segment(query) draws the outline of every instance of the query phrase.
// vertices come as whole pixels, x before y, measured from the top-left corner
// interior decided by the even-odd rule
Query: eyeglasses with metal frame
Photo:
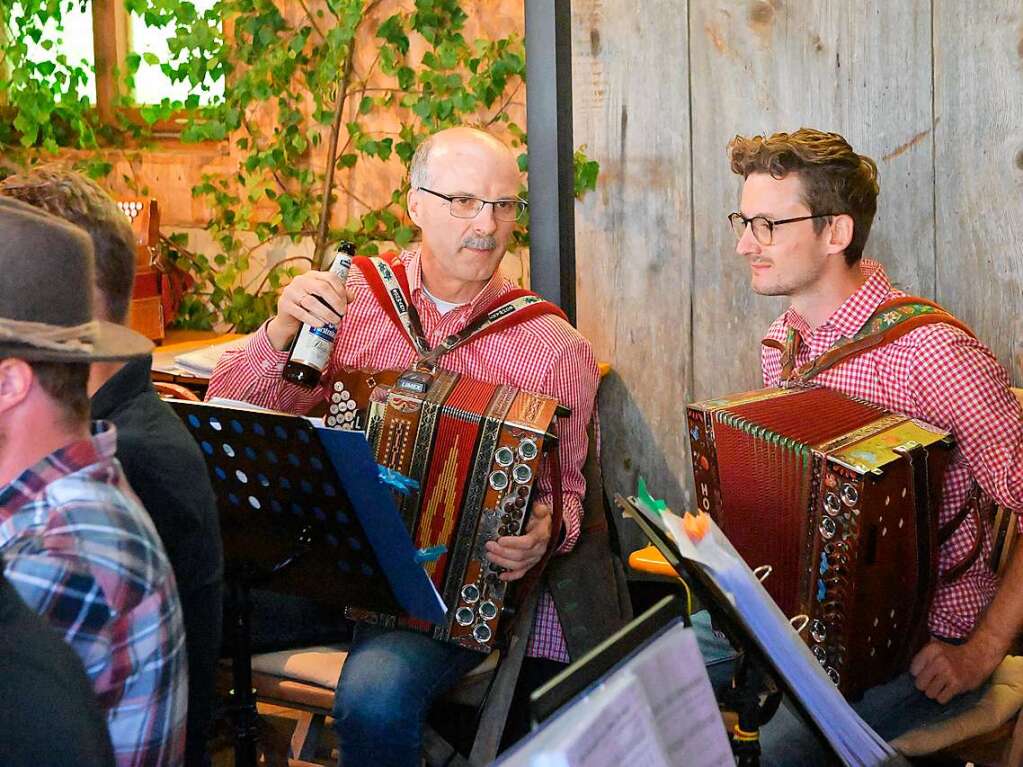
[[[816,214],[773,221],[763,216],[755,216],[748,219],[738,212],[733,212],[727,217],[737,240],[741,239],[745,232],[747,226],[751,226],[754,237],[758,243],[765,246],[773,244],[773,231],[775,227],[785,224],[825,217],[842,215],[837,213],[828,213]]]
[[[528,207],[528,203],[520,198],[507,198],[496,200],[487,200],[467,195],[448,195],[423,187],[417,187],[417,191],[422,191],[442,199],[449,203],[449,212],[454,217],[462,219],[472,219],[478,215],[486,204],[492,205],[495,219],[501,221],[510,222],[519,220]]]

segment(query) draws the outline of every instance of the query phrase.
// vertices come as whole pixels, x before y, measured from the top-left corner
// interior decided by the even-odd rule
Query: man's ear
[[[849,246],[853,238],[854,230],[854,222],[851,216],[847,214],[841,214],[833,217],[830,229],[830,236],[827,251],[829,253],[840,253],[845,251]]]
[[[407,209],[410,219],[416,226],[421,228],[419,217],[420,213],[419,209],[421,202],[420,198],[421,196],[418,191],[410,189],[407,196]]]
[[[27,398],[33,385],[34,375],[31,366],[23,360],[16,358],[5,358],[0,361],[0,413],[6,412],[17,406]]]

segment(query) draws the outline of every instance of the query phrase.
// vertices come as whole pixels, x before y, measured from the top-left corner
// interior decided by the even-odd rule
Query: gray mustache
[[[496,238],[492,236],[467,237],[463,242],[463,247],[485,250],[495,248],[497,244]]]

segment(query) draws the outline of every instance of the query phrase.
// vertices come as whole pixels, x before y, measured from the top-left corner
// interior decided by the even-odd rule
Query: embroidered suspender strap
[[[431,349],[412,301],[404,265],[395,256],[389,259],[378,257],[357,257],[352,261],[363,273],[372,292],[391,320],[406,337],[420,356],[420,363],[435,366],[442,355],[473,339],[497,332],[530,319],[547,314],[554,314],[568,321],[561,309],[527,290],[514,289],[502,295],[472,318],[461,331],[444,339],[441,343]]]
[[[559,544],[561,531],[563,526],[563,493],[559,451],[561,446],[559,442],[548,455],[552,482],[552,501],[551,534],[547,550],[540,561],[529,570],[522,578],[518,591],[518,600],[523,603],[527,595],[531,593],[533,589],[538,587],[548,561],[553,555]]]
[[[441,356],[471,340],[482,337],[545,314],[554,314],[568,321],[561,309],[531,292],[523,289],[514,289],[502,295],[472,318],[461,331],[448,337],[422,357],[420,362],[430,365],[436,365]]]
[[[795,369],[794,365],[802,342],[801,337],[794,328],[789,328],[785,345],[766,338],[762,343],[773,348],[781,348],[782,380],[793,383],[807,383],[820,373],[840,363],[892,341],[922,326],[937,323],[945,323],[961,329],[972,337],[973,333],[967,326],[936,304],[925,299],[907,296],[886,302],[880,306],[854,337],[841,339],[832,347],[816,358]]]
[[[353,265],[357,266],[365,277],[373,295],[395,325],[404,334],[418,354],[425,355],[431,350],[423,331],[418,313],[411,301],[409,288],[404,266],[396,256],[386,259],[379,257],[360,257],[353,258]]]

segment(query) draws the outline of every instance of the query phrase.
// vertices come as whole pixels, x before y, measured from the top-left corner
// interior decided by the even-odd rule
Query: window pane
[[[160,62],[173,63],[167,41],[174,36],[175,28],[173,23],[160,27],[149,27],[143,17],[131,13],[131,47],[133,52],[143,57],[135,77],[135,102],[142,104],[158,104],[165,98],[183,103],[190,94],[198,95],[199,104],[208,104],[223,97],[224,89],[223,77],[214,81],[207,75],[201,87],[192,85],[187,81],[172,82],[171,78],[162,71],[159,64],[147,63],[145,54],[152,54]],[[199,18],[215,5],[216,0],[191,0]]]
[[[60,23],[51,18],[44,25],[34,16],[26,19],[24,7],[21,3],[13,3],[11,7],[11,26],[26,46],[28,60],[44,67],[41,71],[63,91],[69,92],[76,98],[84,97],[94,104],[96,100],[92,20],[91,15],[92,6],[90,0],[80,3],[76,0],[65,0],[59,3],[62,19]],[[76,75],[71,70],[80,70]]]

